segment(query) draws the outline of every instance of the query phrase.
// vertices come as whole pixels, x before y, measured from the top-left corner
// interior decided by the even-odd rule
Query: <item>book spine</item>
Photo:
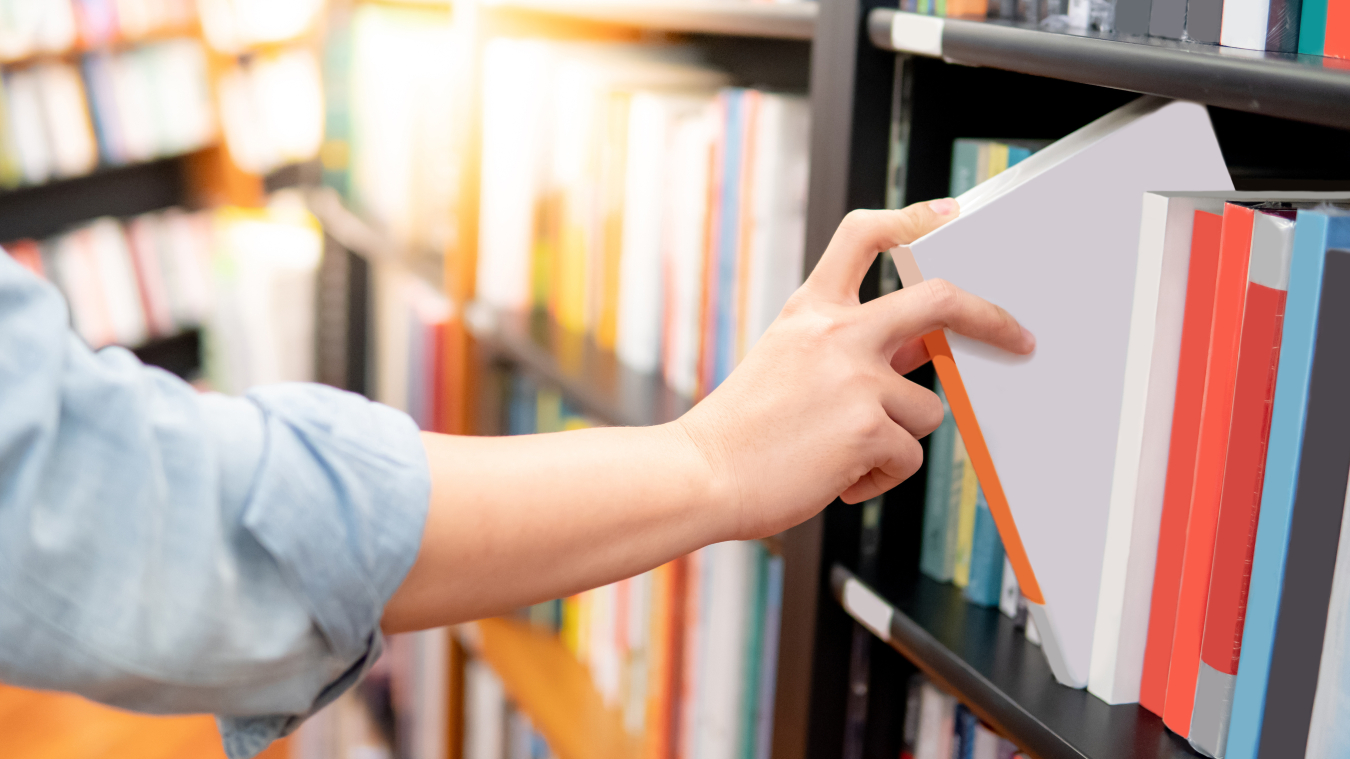
[[[1324,51],[1328,5],[1328,0],[1303,0],[1300,12],[1300,20],[1297,50],[1300,54],[1322,56]]]
[[[1324,42],[1323,54],[1328,57],[1345,58],[1350,58],[1350,3],[1345,0],[1327,0],[1324,29]]]
[[[1190,512],[1187,523],[1185,549],[1163,717],[1166,726],[1182,737],[1188,737],[1199,665],[1206,599],[1214,550],[1214,542],[1236,381],[1238,352],[1247,288],[1254,210],[1229,203],[1225,205],[1211,335],[1208,352]]]
[[[1197,210],[1194,217],[1186,296],[1163,506],[1161,517],[1148,629],[1139,700],[1142,707],[1162,716],[1165,702],[1185,544],[1185,531],[1189,513],[1207,357],[1213,312],[1214,286],[1216,280],[1222,219],[1219,215]]]
[[[946,513],[947,523],[944,533],[944,542],[945,546],[943,575],[955,579],[958,559],[958,548],[960,529],[961,506],[967,470],[971,468],[966,449],[958,427],[954,443]]]
[[[954,446],[957,435],[955,422],[939,382],[936,391],[943,404],[944,418],[939,428],[932,433],[929,447],[923,530],[921,545],[920,570],[936,581],[946,582],[951,580],[946,544],[948,503],[950,499],[953,466]]]
[[[1144,36],[1148,34],[1149,30],[1153,3],[1149,0],[1117,0],[1115,7],[1115,28],[1119,34]]]
[[[1294,53],[1298,51],[1299,39],[1301,30],[1302,0],[1271,0],[1266,25],[1266,37],[1264,49],[1268,51],[1287,53]]]
[[[1268,27],[1267,26],[1272,8],[1279,0],[1225,0],[1224,9],[1221,20],[1220,45],[1256,50],[1265,50]]]
[[[982,490],[977,489],[975,524],[970,569],[970,580],[964,591],[965,598],[974,604],[985,607],[995,607],[999,605],[1002,588],[1002,577],[1005,558],[1002,544]]]
[[[766,607],[763,624],[763,641],[761,647],[761,661],[758,687],[755,748],[754,759],[770,759],[772,751],[773,720],[781,621],[784,568],[784,560],[782,556],[770,555],[767,560],[766,570]]]
[[[1343,295],[1350,290],[1350,225],[1338,218],[1332,221],[1323,273],[1307,412],[1285,568],[1257,755],[1262,759],[1305,754],[1326,625],[1350,464],[1350,394],[1350,361],[1343,347],[1350,341],[1350,300]]]
[[[1186,0],[1153,0],[1150,12],[1148,31],[1149,35],[1171,39],[1180,39],[1185,32],[1186,12]]]
[[[1222,22],[1224,11],[1225,0],[1187,0],[1186,21],[1186,33],[1192,40],[1204,43],[1215,44],[1220,42]]]
[[[1190,745],[1208,756],[1220,757],[1224,755],[1240,651],[1250,568],[1259,511],[1287,285],[1289,255],[1294,222],[1261,213],[1256,217],[1252,248],[1252,279],[1249,283],[1242,330],[1229,439],[1202,642],[1201,659],[1190,731]]]

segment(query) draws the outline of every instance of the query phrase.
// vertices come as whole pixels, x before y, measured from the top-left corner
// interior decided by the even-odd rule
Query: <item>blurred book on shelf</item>
[[[197,0],[204,37],[213,49],[227,53],[242,53],[258,47],[297,40],[316,29],[326,5],[325,0],[286,0],[282,3],[271,0]]]
[[[1027,759],[1027,755],[1019,751],[1016,745],[1002,737],[980,720],[965,706],[922,674],[914,675],[910,682],[906,708],[901,759]]]
[[[128,219],[99,218],[45,241],[22,240],[6,244],[5,249],[26,267],[54,282],[66,297],[74,330],[94,349],[112,345],[132,347],[199,328],[204,331],[203,377],[210,388],[234,394],[266,382],[311,380],[314,372],[314,279],[320,255],[321,238],[317,222],[282,196],[265,209],[223,208],[215,211],[189,212],[176,208]]]
[[[688,49],[649,45],[560,43],[535,40],[498,39],[488,42],[484,62],[483,158],[477,298],[498,309],[547,311],[565,329],[586,334],[638,371],[660,372],[679,393],[701,397],[720,383],[766,328],[801,281],[809,119],[804,97],[726,86],[726,77],[702,64]]]
[[[304,48],[258,54],[240,59],[219,74],[217,85],[223,131],[231,157],[242,170],[255,174],[266,174],[284,165],[303,162],[318,156],[323,140],[324,118],[323,87],[319,65],[313,52]]]
[[[606,704],[621,713],[624,726],[632,735],[644,737],[648,756],[769,757],[782,601],[783,559],[758,541],[734,541],[713,545],[637,576],[559,600],[538,604],[517,613],[522,620],[559,634],[565,646],[588,668],[595,688]],[[570,405],[556,389],[544,387],[522,374],[510,376],[503,428],[515,435],[583,428],[594,424]]]
[[[405,246],[442,251],[456,239],[453,215],[461,159],[456,153],[456,138],[463,116],[455,113],[458,41],[447,9],[360,3],[356,8],[334,13],[329,17],[323,61],[324,140],[321,151],[325,184],[339,191],[352,209]]]

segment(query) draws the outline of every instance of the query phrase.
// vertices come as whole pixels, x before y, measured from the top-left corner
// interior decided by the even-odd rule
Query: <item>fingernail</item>
[[[1034,350],[1036,343],[1036,338],[1025,326],[1021,327],[1021,331],[1024,342],[1027,346],[1027,352]]]
[[[955,200],[947,197],[942,199],[934,200],[929,202],[929,208],[936,214],[941,217],[953,215],[958,211],[958,205]]]

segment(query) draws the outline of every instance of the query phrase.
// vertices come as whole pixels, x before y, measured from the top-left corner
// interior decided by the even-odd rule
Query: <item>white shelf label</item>
[[[843,594],[844,606],[857,620],[884,641],[890,641],[890,626],[893,613],[891,607],[871,590],[855,579],[848,579],[845,585]]]
[[[942,36],[944,25],[944,18],[897,11],[892,20],[891,41],[893,48],[897,51],[942,58]]]

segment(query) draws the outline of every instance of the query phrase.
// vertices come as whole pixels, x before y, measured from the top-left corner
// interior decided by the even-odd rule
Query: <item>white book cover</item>
[[[802,283],[805,246],[805,218],[809,163],[808,151],[810,124],[809,100],[799,96],[765,93],[761,97],[759,116],[755,125],[753,172],[751,190],[752,203],[748,253],[750,257],[746,320],[742,327],[738,356],[743,356],[758,340],[776,318],[788,299]]]
[[[741,704],[746,695],[745,670],[746,641],[752,603],[751,586],[756,560],[755,547],[746,541],[727,541],[704,549],[712,554],[712,571],[704,576],[704,587],[708,595],[704,603],[707,648],[702,670],[703,677],[699,690],[699,728],[695,754],[700,759],[734,759],[739,756],[742,715]]]
[[[464,666],[464,697],[465,702],[463,759],[502,759],[505,755],[507,708],[506,696],[503,684],[487,663],[477,659],[470,659]]]
[[[672,144],[669,153],[669,195],[663,257],[665,274],[663,368],[666,382],[676,391],[691,397],[697,388],[697,369],[701,340],[701,304],[705,258],[706,230],[710,176],[709,165],[715,132],[710,99],[700,111],[676,118],[672,126]]]
[[[650,92],[639,92],[632,95],[629,105],[622,225],[622,251],[619,263],[616,352],[620,361],[639,372],[655,372],[659,365],[662,304],[661,254],[665,200],[667,148],[669,144],[668,127],[679,105],[669,97]],[[696,99],[685,99],[685,107],[700,108],[702,103]]]
[[[54,159],[46,130],[40,92],[40,84],[35,73],[28,70],[14,72],[3,77],[6,89],[9,122],[13,145],[24,182],[30,184],[44,183],[55,171]]]
[[[536,216],[543,170],[548,77],[544,75],[551,59],[548,44],[537,40],[502,38],[491,40],[485,47],[483,63],[482,156],[476,298],[498,309],[528,310],[531,300],[531,263],[536,227]]]
[[[52,151],[54,173],[62,178],[87,174],[97,167],[99,156],[95,137],[86,104],[85,90],[78,70],[72,64],[43,64],[32,69],[37,81],[49,145]]]
[[[116,342],[125,346],[138,346],[148,338],[142,299],[126,238],[120,223],[110,218],[102,218],[88,225],[88,232],[98,264],[100,282]]]
[[[1005,308],[1038,338],[1035,353],[1015,357],[958,335],[937,331],[925,337],[1053,672],[1062,684],[1084,688],[1088,681],[1120,419],[1144,193],[1162,190],[1231,190],[1232,184],[1205,108],[1197,104],[1142,97],[1084,127],[959,197],[961,217],[893,253],[904,286],[939,277]]]
[[[920,712],[917,741],[914,754],[915,759],[948,759],[952,758],[955,716],[957,702],[955,698],[943,692],[930,682],[925,681],[921,686],[920,701]]]

